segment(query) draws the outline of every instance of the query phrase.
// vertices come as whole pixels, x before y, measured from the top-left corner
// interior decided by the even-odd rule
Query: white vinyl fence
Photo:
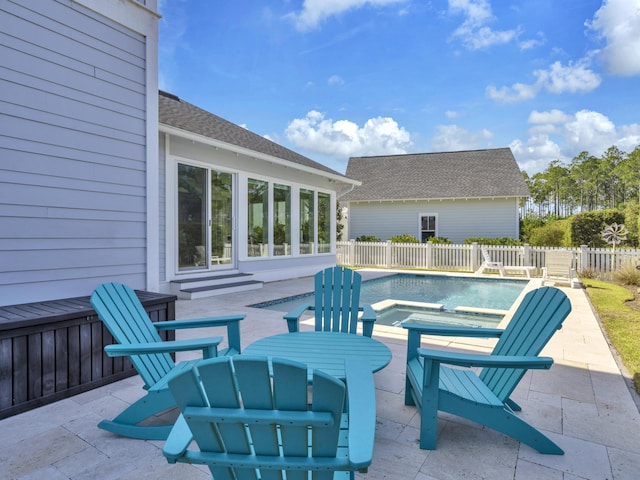
[[[337,242],[337,264],[358,267],[410,268],[475,272],[480,266],[483,259],[480,245],[455,245],[424,243],[412,243],[402,244],[387,242]],[[563,249],[574,252],[574,267],[578,275],[605,280],[611,279],[611,273],[625,264],[640,265],[640,249],[630,249],[590,248],[584,245],[578,248]],[[525,246],[486,246],[493,261],[501,262],[506,266],[534,266],[533,276],[540,276],[545,260],[545,252],[558,248]]]

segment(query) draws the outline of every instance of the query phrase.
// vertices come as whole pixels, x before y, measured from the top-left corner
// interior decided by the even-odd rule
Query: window
[[[311,189],[300,188],[259,179],[247,178],[247,257],[276,257],[319,254],[331,252],[334,212],[332,208],[332,197],[330,193],[319,193]]]
[[[235,263],[234,237],[234,174],[209,168],[177,163],[177,268],[179,272],[194,270],[212,269],[220,267],[224,268]]]
[[[314,254],[315,222],[314,199],[314,192],[310,190],[300,189],[300,239],[300,254]]]
[[[198,268],[206,268],[207,222],[207,169],[188,165],[178,164],[178,266],[180,270]]]
[[[423,243],[427,242],[431,238],[436,236],[436,215],[420,215],[421,240]]]
[[[283,185],[275,184],[273,194],[273,256],[291,255],[291,187]]]
[[[318,193],[318,253],[329,253],[331,249],[331,221],[332,217],[331,212],[331,199],[329,194],[325,193]]]
[[[248,179],[248,256],[253,257],[257,257],[268,256],[268,237],[269,233],[268,214],[268,182],[252,179]]]
[[[228,173],[211,170],[211,261],[212,265],[218,265],[231,264],[233,260],[233,175]]]

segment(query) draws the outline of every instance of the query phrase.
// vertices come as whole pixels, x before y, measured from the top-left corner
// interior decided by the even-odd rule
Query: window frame
[[[438,237],[438,228],[439,224],[438,213],[427,212],[425,213],[418,213],[418,234],[417,238],[419,239],[421,243],[425,243],[429,241],[428,239],[434,237]],[[431,229],[423,229],[423,218],[428,217],[433,217],[434,221],[434,226],[433,230]],[[433,235],[424,240],[423,235],[424,232],[430,232],[433,231]]]

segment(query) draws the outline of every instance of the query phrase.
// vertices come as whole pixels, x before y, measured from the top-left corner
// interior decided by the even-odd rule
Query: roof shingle
[[[159,123],[201,135],[229,144],[248,149],[300,165],[336,175],[344,178],[344,175],[323,165],[237,125],[187,102],[172,94],[160,90],[159,95]]]
[[[436,153],[430,153],[350,158],[346,173],[347,177],[361,181],[362,185],[340,198],[341,201],[368,201],[465,198],[510,197],[529,197],[530,193],[510,148],[480,150]]]

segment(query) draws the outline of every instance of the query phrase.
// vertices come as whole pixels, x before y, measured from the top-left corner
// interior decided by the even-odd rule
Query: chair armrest
[[[244,314],[236,314],[234,315],[191,319],[157,322],[153,322],[154,327],[158,330],[172,330],[192,328],[201,328],[227,326],[227,340],[229,347],[225,355],[232,355],[241,352],[241,341],[239,321],[243,320],[247,316]]]
[[[548,357],[528,356],[512,356],[490,355],[463,353],[423,348],[418,348],[418,355],[425,358],[425,361],[433,361],[446,364],[467,367],[487,367],[529,369],[549,369],[553,363],[553,358]]]
[[[217,317],[201,318],[190,319],[153,322],[154,327],[158,330],[174,330],[192,328],[202,328],[218,326],[225,326],[232,322],[237,322],[244,319],[247,316],[244,314],[238,314],[240,315],[221,316]]]
[[[363,313],[360,319],[362,323],[363,335],[370,337],[372,336],[374,324],[377,319],[377,315],[375,311],[371,305],[366,304],[361,307],[359,307],[359,311],[362,311]]]
[[[193,435],[182,414],[181,413],[176,421],[163,447],[163,453],[169,463],[175,463],[186,451],[193,439]]]
[[[420,335],[449,336],[454,336],[482,338],[500,337],[505,330],[500,329],[476,327],[445,326],[422,324],[407,322],[403,322],[402,327],[411,331],[419,332]]]
[[[376,421],[376,403],[374,381],[370,366],[364,361],[357,359],[345,361],[345,379],[347,387],[349,420],[348,442],[350,462],[355,468],[365,469],[372,463]]]
[[[302,304],[286,314],[283,317],[287,322],[289,332],[297,332],[299,329],[299,320],[302,315],[308,310],[316,310],[313,306],[309,304]]]
[[[204,338],[179,340],[171,341],[155,342],[140,344],[117,344],[105,346],[105,351],[109,357],[138,355],[160,353],[168,353],[198,350],[203,350],[203,358],[211,358],[217,356],[217,347],[224,337],[218,336]]]

